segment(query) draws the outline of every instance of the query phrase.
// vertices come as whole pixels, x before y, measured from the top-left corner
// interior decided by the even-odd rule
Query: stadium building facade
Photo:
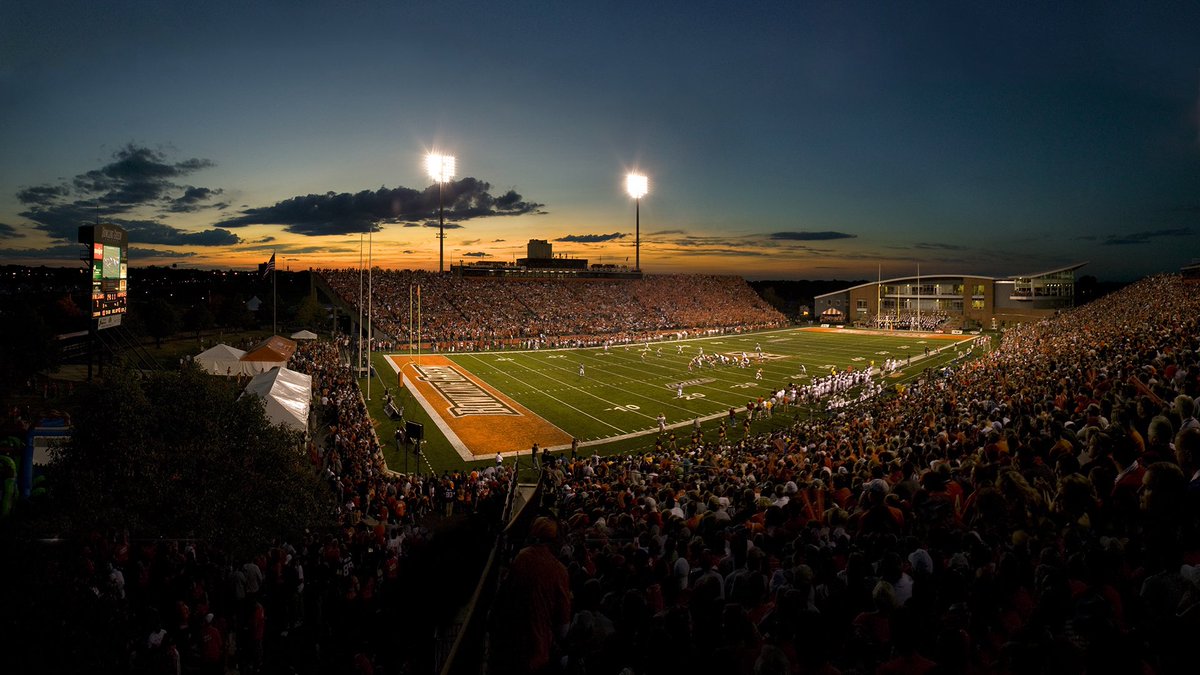
[[[996,328],[1046,317],[1073,306],[1075,287],[1075,272],[1088,263],[1082,262],[1070,266],[1042,272],[1004,278],[959,274],[936,274],[894,278],[859,285],[815,297],[815,313],[822,322],[909,328],[918,320],[927,328],[937,325],[950,328]]]

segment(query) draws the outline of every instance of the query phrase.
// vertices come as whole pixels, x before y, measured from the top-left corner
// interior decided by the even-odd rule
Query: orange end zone
[[[463,459],[469,461],[495,456],[497,452],[507,455],[529,452],[535,441],[541,448],[560,449],[570,446],[571,436],[478,378],[463,367],[442,356],[431,355],[421,356],[418,364],[415,359],[406,355],[386,356],[403,384],[414,396]]]

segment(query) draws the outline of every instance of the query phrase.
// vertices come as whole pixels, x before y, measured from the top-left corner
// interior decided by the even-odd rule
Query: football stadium
[[[1200,200],[1200,3],[810,2],[85,2],[0,1],[0,675],[1192,675],[1200,670]]]
[[[1189,661],[1172,632],[1194,626],[1195,599],[1185,585],[1196,573],[1200,368],[1195,281],[1182,275],[1154,275],[1082,306],[1073,306],[1076,266],[1010,279],[944,274],[883,280],[815,297],[821,322],[793,322],[773,308],[741,277],[538,266],[537,258],[480,272],[321,268],[298,275],[330,312],[321,325],[236,346],[221,343],[180,361],[177,373],[131,368],[126,298],[138,290],[138,275],[126,272],[126,232],[115,225],[79,229],[95,346],[99,397],[89,410],[38,421],[25,454],[8,460],[6,518],[85,498],[101,514],[122,514],[160,499],[150,488],[166,470],[173,503],[204,503],[225,489],[183,459],[260,463],[252,498],[275,504],[274,511],[172,510],[139,526],[154,538],[114,530],[67,549],[26,542],[28,555],[100,563],[97,612],[121,606],[151,618],[150,645],[129,651],[138,672],[155,672],[164,655],[179,654],[176,663],[318,673],[331,662],[313,651],[313,639],[377,642],[393,631],[403,635],[371,662],[427,672],[544,672],[547,652],[598,673],[681,663],[705,670],[668,638],[624,649],[618,642],[687,618],[691,637],[739,628],[762,641],[748,652],[721,648],[706,656],[728,673],[750,652],[767,659],[771,642],[804,646],[796,662],[860,672],[928,653],[931,662],[1017,673],[1039,663],[1133,657],[1026,633],[1047,611],[1068,622],[1086,607],[1111,619],[1085,629],[1174,673]],[[50,494],[113,466],[139,467],[141,482]],[[171,434],[140,436],[116,422],[144,398],[148,430],[172,426]],[[536,632],[553,621],[568,627],[548,652]],[[1117,619],[1163,632],[1114,634]],[[246,646],[238,655],[205,650],[217,640]],[[445,605],[414,616],[407,604]],[[254,284],[279,275],[268,262]]]

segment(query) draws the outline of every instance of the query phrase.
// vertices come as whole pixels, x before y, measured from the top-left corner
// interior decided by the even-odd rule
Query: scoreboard
[[[90,284],[90,316],[98,321],[98,328],[105,328],[119,324],[121,316],[127,311],[128,237],[126,230],[118,226],[106,224],[84,225],[79,228],[79,242],[85,246],[82,255]]]

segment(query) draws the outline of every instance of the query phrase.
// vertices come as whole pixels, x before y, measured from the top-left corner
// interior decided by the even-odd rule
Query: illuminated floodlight
[[[425,167],[428,174],[438,185],[439,207],[439,232],[437,236],[439,240],[439,273],[444,272],[444,241],[445,237],[444,228],[445,221],[444,214],[444,204],[443,187],[445,183],[451,180],[454,175],[456,161],[454,156],[435,153],[428,153],[425,158]]]
[[[648,179],[645,175],[630,173],[626,175],[626,190],[629,195],[638,200],[648,192]]]
[[[446,155],[435,153],[429,153],[425,159],[425,167],[428,174],[433,180],[439,183],[444,183],[452,179],[455,173],[455,157],[450,155]]]

